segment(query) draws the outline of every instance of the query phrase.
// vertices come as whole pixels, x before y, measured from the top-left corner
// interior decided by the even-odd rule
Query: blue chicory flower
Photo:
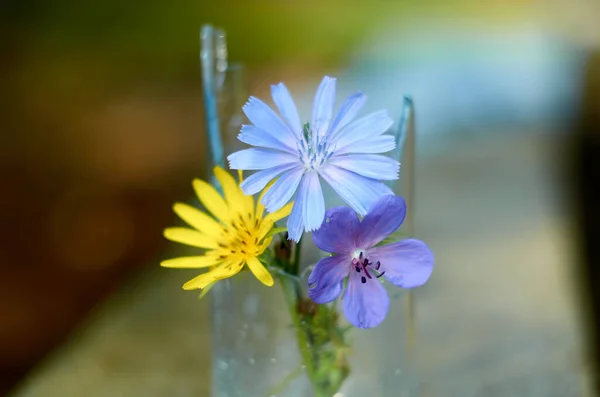
[[[298,189],[293,209],[288,219],[288,232],[291,239],[299,241],[303,231],[314,231],[323,223],[325,207],[320,178],[324,180],[356,211],[363,215],[379,197],[393,193],[382,181],[398,179],[399,163],[391,158],[377,154],[387,152],[395,148],[394,136],[384,134],[393,123],[385,110],[373,113],[357,120],[352,121],[366,101],[366,96],[360,91],[348,97],[334,118],[335,86],[336,79],[325,76],[317,90],[313,106],[311,123],[302,127],[297,109],[289,92],[283,83],[271,86],[271,94],[283,121],[267,104],[252,96],[242,109],[252,124],[243,126],[238,137],[240,141],[257,147],[239,151],[228,156],[230,168],[245,170],[261,170],[246,179],[241,185],[245,194],[252,195],[260,191],[272,180],[281,175],[261,201],[271,213],[283,207]]]
[[[336,207],[327,211],[323,225],[313,233],[313,241],[321,250],[336,254],[320,260],[312,271],[308,280],[309,288],[308,293],[312,300],[320,304],[328,303],[334,300],[342,293],[344,282],[347,278],[347,284],[343,298],[343,309],[346,317],[350,323],[359,328],[371,328],[380,324],[385,318],[389,308],[389,297],[379,278],[383,276],[386,280],[399,287],[412,288],[424,284],[429,278],[433,270],[434,260],[433,254],[424,242],[414,239],[407,239],[389,244],[376,246],[380,242],[394,232],[403,222],[406,211],[405,201],[401,197],[389,195],[379,199],[361,222],[355,212],[346,207]]]

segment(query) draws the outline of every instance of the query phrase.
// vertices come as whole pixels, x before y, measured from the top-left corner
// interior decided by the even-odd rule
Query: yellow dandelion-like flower
[[[184,290],[202,289],[212,286],[215,282],[236,275],[246,265],[259,281],[268,286],[272,286],[274,282],[271,275],[258,258],[271,243],[273,237],[267,237],[276,221],[289,215],[292,208],[292,202],[278,211],[264,216],[264,207],[258,199],[256,206],[253,196],[246,196],[231,175],[220,167],[214,167],[214,173],[221,186],[224,196],[220,195],[215,188],[205,181],[197,179],[193,180],[193,187],[199,199],[205,207],[215,218],[185,203],[176,203],[173,208],[178,216],[194,229],[175,227],[164,229],[164,236],[169,240],[206,250],[203,255],[174,258],[161,262],[161,266],[171,268],[208,268],[208,271],[194,278],[183,285]],[[239,178],[241,184],[242,176],[240,171]]]

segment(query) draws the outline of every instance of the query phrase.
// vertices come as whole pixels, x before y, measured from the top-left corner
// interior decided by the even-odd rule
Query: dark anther
[[[380,261],[377,261],[376,263],[375,270],[379,270],[379,269],[381,265]]]
[[[242,254],[246,254],[246,251],[245,250],[241,250],[241,251]]]
[[[246,241],[245,240],[241,240],[241,242],[243,245],[247,245]]]
[[[359,255],[359,260],[362,260],[363,256],[363,252],[361,251]]]
[[[227,248],[227,245],[226,245],[222,243],[218,243],[218,246],[222,248]]]
[[[356,266],[356,268],[355,268],[357,272],[360,272],[360,270],[361,272],[360,267]]]
[[[370,274],[369,273],[367,266],[368,260],[367,262],[366,258],[364,262],[362,262],[362,266],[365,274],[370,280],[372,278]]]
[[[234,250],[229,251],[233,254],[234,254],[237,252]]]
[[[379,278],[385,274],[385,271],[384,271],[380,273],[375,277]]]
[[[221,255],[220,254],[219,259],[224,259],[227,257],[225,255]]]
[[[361,277],[361,281],[363,284],[366,283],[367,279],[363,276]]]

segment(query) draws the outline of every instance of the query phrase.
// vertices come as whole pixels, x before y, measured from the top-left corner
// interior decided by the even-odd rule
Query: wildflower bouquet
[[[266,287],[278,286],[283,290],[303,362],[315,396],[329,397],[338,392],[342,383],[352,370],[348,364],[349,345],[347,335],[350,328],[374,328],[383,322],[389,309],[390,301],[384,282],[403,288],[413,288],[426,283],[432,271],[434,260],[432,253],[424,242],[410,238],[398,240],[396,232],[405,218],[406,206],[404,199],[398,196],[383,182],[398,179],[400,163],[384,154],[397,146],[394,137],[386,134],[393,122],[385,110],[356,119],[367,97],[358,91],[346,99],[334,114],[336,79],[324,76],[316,92],[310,123],[303,124],[291,96],[283,82],[270,88],[278,113],[258,98],[251,97],[242,108],[250,123],[242,127],[237,139],[253,147],[230,154],[227,158],[231,169],[239,171],[237,180],[227,171],[217,166],[214,173],[218,185],[214,186],[202,180],[194,180],[193,187],[206,212],[182,203],[174,204],[174,212],[192,228],[167,228],[163,233],[167,239],[201,249],[199,255],[165,260],[160,265],[172,268],[198,268],[207,270],[183,285],[185,290],[200,290],[203,297],[217,282],[248,270]],[[300,257],[302,239],[310,238],[325,255],[313,266],[305,266]],[[321,182],[328,184],[349,206],[326,208]],[[339,305],[350,327],[343,323],[338,313]],[[309,274],[305,288],[299,283],[304,273]],[[278,226],[277,222],[287,217],[286,226]],[[243,171],[256,171],[244,179]]]

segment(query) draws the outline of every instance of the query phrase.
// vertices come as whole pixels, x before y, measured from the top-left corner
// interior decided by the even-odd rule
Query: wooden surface
[[[552,396],[563,397],[587,395],[586,367],[582,361],[583,342],[573,293],[579,288],[573,282],[577,267],[571,247],[575,238],[556,171],[560,165],[559,146],[547,137],[523,135],[518,138],[457,137],[444,152],[419,157],[417,172],[416,234],[430,245],[436,255],[436,268],[429,284],[416,292],[418,339],[417,355],[421,375],[423,396]],[[210,354],[210,334],[208,302],[198,302],[195,294],[186,293],[179,288],[188,273],[157,269],[132,280],[97,309],[70,341],[37,367],[13,393],[13,397],[207,396],[209,388]]]

